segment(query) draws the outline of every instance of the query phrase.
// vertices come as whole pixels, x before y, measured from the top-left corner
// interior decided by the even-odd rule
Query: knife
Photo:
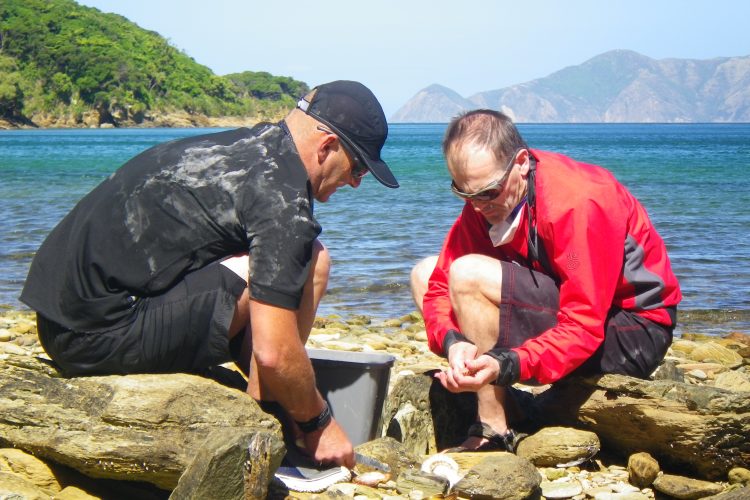
[[[372,468],[384,472],[390,472],[391,470],[389,465],[378,460],[374,458],[363,455],[355,451],[354,455],[355,461],[357,464]]]

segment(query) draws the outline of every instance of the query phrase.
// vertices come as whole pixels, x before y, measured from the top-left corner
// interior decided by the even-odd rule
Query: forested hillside
[[[96,9],[81,6],[72,0],[1,0],[0,5],[0,116],[6,123],[23,125],[94,126],[108,124],[116,126],[145,124],[170,125],[169,115],[181,116],[178,124],[201,124],[201,118],[228,116],[260,119],[279,117],[294,104],[295,98],[307,91],[307,85],[288,77],[277,77],[265,72],[244,72],[221,77],[175,48],[156,32],[144,30],[122,16],[103,13]]]

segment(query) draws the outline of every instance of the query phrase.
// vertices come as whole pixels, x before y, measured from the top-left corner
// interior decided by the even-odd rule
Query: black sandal
[[[480,421],[475,423],[470,426],[467,432],[467,437],[480,437],[488,440],[476,448],[469,448],[462,446],[455,447],[444,450],[445,453],[466,452],[499,451],[507,451],[511,453],[515,453],[518,445],[521,440],[528,436],[527,434],[517,433],[511,429],[502,435],[498,433],[487,424]]]

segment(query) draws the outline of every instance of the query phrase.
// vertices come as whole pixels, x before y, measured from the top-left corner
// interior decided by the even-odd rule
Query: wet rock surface
[[[537,450],[526,458],[501,452],[448,454],[458,466],[456,482],[420,471],[423,460],[462,440],[476,407],[471,395],[449,395],[436,389],[426,372],[444,367],[446,362],[428,351],[423,324],[416,314],[377,323],[366,316],[318,318],[307,346],[346,351],[389,353],[397,357],[391,372],[389,394],[383,413],[383,433],[388,436],[357,446],[358,451],[390,465],[392,476],[376,486],[341,482],[318,494],[274,489],[269,477],[280,455],[272,450],[266,459],[247,459],[248,444],[236,430],[229,436],[211,438],[204,415],[221,402],[199,399],[213,390],[236,405],[243,400],[233,390],[206,379],[186,375],[62,378],[40,359],[46,357],[36,338],[35,320],[31,314],[9,311],[0,313],[0,448],[0,498],[168,498],[258,498],[411,498],[554,498],[593,499],[715,498],[730,500],[749,498],[746,437],[750,432],[749,390],[750,336],[740,332],[723,338],[687,334],[674,342],[666,361],[654,375],[656,382],[600,380],[567,423],[547,424],[533,430],[523,447],[531,449],[536,440],[547,444],[544,453]],[[696,445],[686,427],[721,413],[723,422],[699,444],[710,457],[726,449],[746,461],[726,462],[710,481],[683,460],[664,460],[646,446],[654,437],[653,420],[680,398],[674,395],[688,395],[698,420],[670,422],[674,432],[668,436],[676,448]],[[155,455],[174,462],[146,475],[143,463],[154,460],[154,447],[139,447],[128,426],[157,425],[175,425],[176,433],[166,435],[172,451]],[[127,443],[126,452],[133,460],[131,465],[86,452],[85,459],[71,459],[73,448],[101,447],[101,438],[115,433]],[[624,441],[613,440],[602,423],[605,406],[585,406],[600,392],[603,401],[617,401],[631,417],[618,423]],[[149,388],[172,385],[182,389],[199,384],[187,397],[147,395]],[[277,436],[277,421],[255,414],[255,422],[264,421],[264,431]],[[637,412],[633,400],[646,398],[663,405]],[[622,422],[641,426],[643,434],[629,435]],[[186,435],[199,428],[202,441],[190,443]],[[107,416],[101,422],[86,420],[90,413]],[[135,417],[140,406],[148,409],[148,416]],[[181,407],[185,413],[177,419],[169,413]],[[278,451],[277,444],[266,443],[261,448]],[[256,463],[254,480],[247,465]],[[211,471],[229,471],[224,479]],[[140,437],[156,431],[139,429]],[[63,416],[72,408],[76,419]],[[520,388],[540,393],[540,388]]]

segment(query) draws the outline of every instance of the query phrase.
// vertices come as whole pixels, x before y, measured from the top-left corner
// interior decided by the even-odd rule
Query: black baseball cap
[[[387,122],[381,106],[377,99],[369,89],[359,82],[340,80],[317,86],[310,102],[303,98],[297,103],[297,107],[307,114],[329,127],[358,157],[380,183],[390,188],[398,188],[399,184],[387,165],[381,158],[380,154],[388,134]]]

